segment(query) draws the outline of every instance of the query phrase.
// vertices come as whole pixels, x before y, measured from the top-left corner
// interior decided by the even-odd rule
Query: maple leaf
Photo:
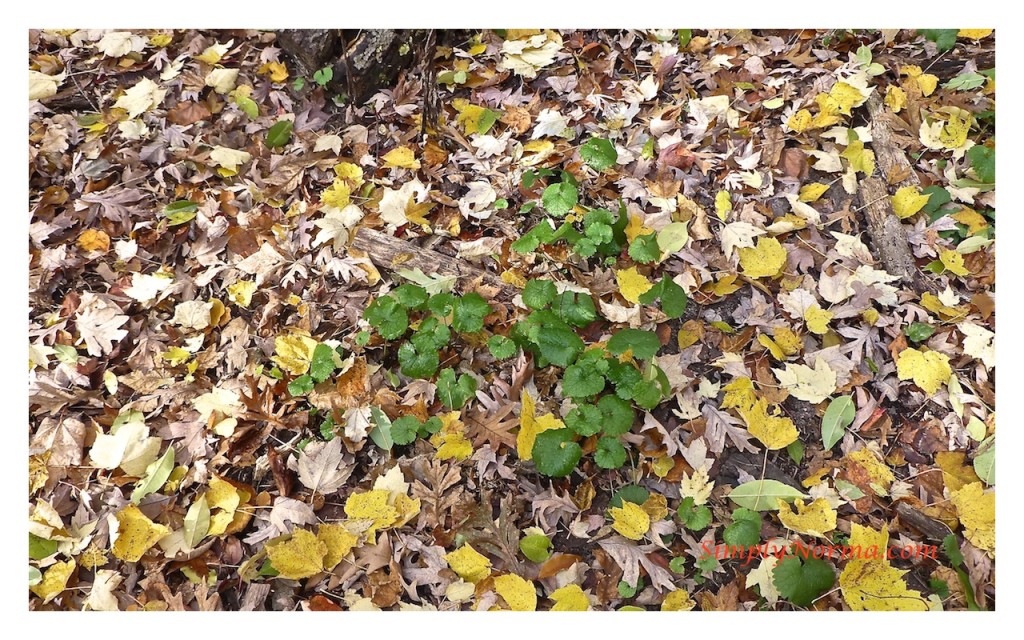
[[[335,492],[343,486],[354,470],[354,465],[345,462],[342,452],[342,439],[337,437],[328,442],[310,442],[299,454],[296,465],[300,482],[306,487],[316,492],[327,495]]]
[[[781,386],[789,391],[796,398],[814,404],[822,402],[836,391],[837,375],[821,357],[816,357],[814,369],[805,365],[788,363],[785,369],[772,369],[776,376]]]
[[[839,579],[840,589],[847,604],[854,611],[924,611],[929,608],[919,591],[908,589],[902,576],[908,572],[894,569],[886,558],[889,537],[886,525],[879,531],[853,523],[849,544],[850,548],[859,548],[862,552],[850,558]]]
[[[128,316],[120,314],[121,309],[107,299],[91,292],[82,293],[81,302],[76,312],[75,322],[79,335],[86,345],[88,353],[93,356],[101,356],[112,351],[114,342],[118,342],[128,335],[127,331],[120,328],[129,320]]]

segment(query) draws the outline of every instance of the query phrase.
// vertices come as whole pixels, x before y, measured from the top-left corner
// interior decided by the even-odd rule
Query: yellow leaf
[[[957,108],[949,108],[949,117],[939,133],[939,141],[948,149],[957,149],[965,145],[973,117],[970,112]]]
[[[520,460],[532,461],[532,452],[537,434],[552,429],[564,428],[564,423],[551,413],[536,418],[536,408],[535,401],[525,389],[521,393],[520,429],[516,439],[516,447]]]
[[[150,44],[155,47],[160,48],[167,46],[173,40],[172,35],[168,34],[158,34],[149,37],[148,39]]]
[[[212,65],[218,63],[227,52],[233,43],[233,39],[226,44],[217,43],[206,48],[201,55],[196,56],[196,59]]]
[[[251,303],[253,295],[257,287],[255,282],[242,280],[228,286],[228,299],[235,304],[244,308],[248,308]]]
[[[706,466],[702,466],[695,470],[693,474],[684,474],[683,478],[680,483],[680,495],[683,499],[688,497],[693,498],[695,505],[701,505],[706,504],[714,487],[715,482],[710,480]]]
[[[750,409],[757,400],[757,396],[754,390],[753,383],[749,377],[738,377],[734,381],[722,388],[725,393],[721,406],[722,409],[735,408],[741,411],[746,411]]]
[[[44,603],[49,602],[62,593],[76,567],[76,562],[73,558],[65,562],[56,562],[47,569],[39,583],[30,587],[30,590],[36,595],[42,598]]]
[[[473,454],[472,443],[465,437],[465,425],[460,419],[461,414],[458,410],[441,416],[442,428],[430,438],[430,443],[437,448],[435,459],[453,459],[459,462],[468,458]]]
[[[726,274],[719,279],[715,284],[712,290],[715,295],[723,297],[731,294],[740,289],[744,285],[741,283],[737,283],[737,274]]]
[[[799,499],[795,500],[796,511],[784,500],[778,500],[779,512],[779,518],[783,525],[789,529],[801,534],[826,538],[826,533],[835,529],[837,524],[837,512],[831,508],[827,499],[819,498],[805,506],[803,501]]]
[[[919,188],[915,186],[908,186],[899,189],[892,198],[892,203],[894,212],[899,218],[904,219],[910,217],[922,209],[928,203],[930,196],[926,194],[921,194]]]
[[[777,239],[768,237],[759,237],[756,246],[752,248],[742,248],[738,250],[740,264],[743,268],[743,274],[750,278],[773,277],[779,274],[785,265],[787,257],[787,252]]]
[[[269,62],[260,66],[258,70],[258,74],[269,76],[272,82],[280,84],[286,81],[289,75],[286,65],[280,62]]]
[[[987,219],[976,211],[968,207],[964,207],[959,212],[950,216],[956,221],[967,226],[970,234],[973,235],[988,228],[989,225]]]
[[[321,524],[317,533],[317,539],[325,545],[326,552],[323,558],[323,568],[329,571],[341,562],[353,549],[359,545],[359,536],[349,531],[343,524],[336,523],[334,524]]]
[[[285,335],[280,335],[275,338],[275,355],[272,359],[281,369],[295,376],[300,376],[308,372],[314,349],[319,342],[306,335],[296,332],[291,332]]]
[[[960,29],[957,34],[958,37],[961,37],[976,40],[980,40],[985,38],[992,34],[994,30],[992,29]]]
[[[799,201],[807,203],[812,203],[818,200],[828,189],[828,185],[816,182],[801,187],[799,194]]]
[[[925,98],[933,93],[937,87],[938,81],[938,77],[931,74],[924,74],[921,68],[915,65],[906,65],[901,68],[901,74],[908,76],[907,86],[912,87],[916,87]]]
[[[586,594],[580,586],[576,584],[569,584],[558,589],[551,593],[548,597],[556,603],[551,607],[551,611],[586,611],[590,610],[590,601]]]
[[[970,309],[967,305],[949,306],[945,304],[934,294],[927,292],[921,295],[921,306],[930,311],[939,314],[943,319],[957,321],[966,316]]]
[[[349,187],[351,191],[357,189],[364,183],[364,176],[362,168],[355,164],[347,162],[343,162],[336,164],[333,168],[337,179],[343,180]]]
[[[536,589],[532,582],[514,574],[500,575],[494,579],[495,590],[505,601],[513,611],[536,611],[537,600]]]
[[[466,543],[458,549],[445,555],[445,559],[452,570],[464,580],[474,584],[488,577],[490,573],[491,564],[490,560],[472,548],[470,544]]]
[[[802,133],[810,127],[812,122],[812,117],[810,112],[805,109],[801,109],[792,115],[791,115],[786,124],[788,128],[797,133]]]
[[[669,512],[667,505],[667,498],[663,495],[656,493],[651,493],[647,500],[640,506],[648,515],[653,523],[665,518]]]
[[[875,156],[873,151],[866,150],[862,141],[858,140],[850,143],[844,151],[840,155],[848,160],[853,170],[869,176],[875,171]]]
[[[947,451],[936,453],[935,458],[936,463],[942,470],[944,483],[949,492],[959,491],[963,486],[980,481],[980,480],[972,466],[964,464],[966,456],[964,452]]]
[[[732,206],[731,197],[728,191],[721,190],[716,194],[715,201],[715,206],[717,215],[722,221],[726,220],[728,215],[732,210]]]
[[[173,347],[160,354],[161,356],[170,366],[175,367],[180,365],[189,360],[192,354],[180,347]]]
[[[458,113],[456,120],[457,123],[462,125],[464,132],[468,135],[480,133],[479,128],[479,123],[481,118],[487,109],[477,105],[469,104],[467,100],[463,99],[457,99],[453,101],[453,105]]]
[[[273,568],[279,572],[280,576],[289,579],[302,579],[310,577],[325,570],[324,558],[328,553],[328,545],[312,533],[304,529],[295,528],[288,540],[282,540],[284,537],[269,541],[266,546],[268,555]]]
[[[651,465],[651,468],[657,477],[663,478],[675,467],[675,460],[671,457],[666,455],[657,457]]]
[[[828,324],[834,316],[834,314],[821,308],[818,304],[814,304],[806,309],[804,316],[808,329],[813,333],[817,335],[823,335],[827,333],[829,329]]]
[[[958,516],[965,529],[965,537],[975,546],[987,552],[990,557],[994,557],[995,545],[995,490],[985,493],[981,481],[966,485],[957,491],[952,492],[952,501],[957,511]]]
[[[739,410],[740,414],[746,422],[748,431],[770,450],[782,449],[798,439],[799,433],[792,420],[787,417],[769,415],[768,410],[768,399],[760,398],[747,410]]]
[[[350,204],[350,200],[351,190],[349,185],[344,179],[336,178],[330,187],[321,192],[320,197],[321,203],[327,206],[339,209],[343,209]]]
[[[661,608],[662,611],[689,611],[694,609],[696,605],[695,601],[691,597],[687,590],[680,589],[671,592],[667,594],[662,603]]]
[[[939,256],[941,262],[944,266],[946,270],[960,276],[966,276],[971,274],[964,265],[964,260],[963,255],[958,252],[954,249],[947,249],[940,251]]]
[[[393,149],[383,156],[384,161],[386,166],[391,167],[396,167],[410,169],[420,169],[420,162],[415,159],[413,149],[404,146]]]
[[[248,502],[251,496],[248,492],[238,488],[229,482],[215,475],[210,478],[209,489],[205,494],[208,506],[216,512],[212,513],[208,534],[212,536],[219,536],[238,529],[246,523],[249,514],[238,511],[240,506]]]
[[[627,300],[635,304],[639,304],[639,298],[654,286],[646,277],[639,273],[636,267],[632,267],[622,270],[617,270],[615,273],[621,295]]]
[[[639,505],[624,500],[621,508],[610,508],[609,512],[613,520],[612,528],[625,537],[634,540],[641,540],[649,530],[651,522],[650,517]]]
[[[897,361],[897,372],[900,380],[913,380],[916,385],[929,394],[935,394],[940,387],[947,384],[952,374],[948,356],[934,351],[922,352],[913,348],[908,348],[900,352]]]
[[[103,230],[87,229],[78,237],[77,244],[83,251],[90,252],[96,251],[105,252],[109,249],[110,243],[110,237]]]
[[[852,109],[864,103],[868,99],[857,88],[845,82],[836,82],[828,94],[834,99],[838,105],[838,111],[845,115],[851,115]]]
[[[374,540],[375,532],[379,529],[384,529],[390,527],[398,520],[399,511],[388,503],[390,494],[387,490],[378,489],[360,493],[352,494],[346,501],[344,509],[346,514],[351,518],[372,520],[372,524],[366,532],[368,540]]]
[[[926,611],[929,607],[918,590],[909,590],[902,576],[906,573],[891,566],[886,558],[888,542],[888,532],[885,526],[878,532],[853,522],[849,546],[861,551],[851,557],[839,578],[840,589],[847,604],[853,611]]]
[[[886,496],[895,478],[891,470],[882,462],[877,454],[869,448],[865,447],[848,454],[843,458],[843,462],[848,465],[853,464],[859,466],[868,477],[870,487],[877,495]]]
[[[130,505],[116,514],[119,525],[117,538],[113,545],[112,551],[115,557],[128,562],[137,562],[159,540],[171,532],[165,525],[155,523],[145,516],[139,508],[134,505]]]
[[[644,225],[643,221],[639,216],[633,215],[629,215],[627,224],[624,230],[627,240],[631,243],[638,237],[642,235],[646,235],[653,232],[654,230]]]
[[[887,90],[884,103],[894,113],[899,113],[907,104],[907,96],[905,91],[897,85],[890,85]]]

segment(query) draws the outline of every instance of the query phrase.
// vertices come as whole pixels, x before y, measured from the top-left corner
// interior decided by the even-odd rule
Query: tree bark
[[[334,72],[327,89],[347,95],[354,104],[362,104],[379,90],[393,85],[401,71],[414,67],[428,31],[423,29],[403,30],[381,29],[348,30],[336,29],[285,29],[277,32],[277,40],[282,49],[290,56],[303,76],[309,79],[318,70],[328,67]]]

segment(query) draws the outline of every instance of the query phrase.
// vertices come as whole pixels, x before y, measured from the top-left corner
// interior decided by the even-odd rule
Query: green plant
[[[791,555],[782,559],[774,569],[773,581],[781,596],[798,606],[806,607],[812,604],[814,600],[827,591],[833,586],[835,579],[834,571],[828,563],[821,559],[810,557],[801,560],[797,555]]]
[[[709,508],[705,505],[696,505],[693,497],[686,497],[681,502],[677,510],[677,513],[684,527],[692,531],[699,531],[708,527],[712,520],[712,514]]]
[[[327,85],[333,78],[333,69],[330,67],[325,67],[313,73],[313,79],[316,84],[322,87]]]
[[[732,513],[733,523],[726,527],[722,534],[723,541],[729,545],[748,547],[760,543],[761,517],[759,513],[745,508],[738,508]]]

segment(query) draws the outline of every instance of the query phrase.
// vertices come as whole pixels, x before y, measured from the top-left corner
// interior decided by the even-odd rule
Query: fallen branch
[[[511,296],[514,292],[512,288],[498,277],[461,259],[449,256],[438,252],[372,229],[362,228],[357,231],[352,241],[352,246],[366,252],[376,265],[390,271],[419,268],[425,274],[438,274],[473,280],[477,279],[484,284],[498,288],[501,293]]]
[[[871,177],[861,181],[859,193],[867,222],[870,237],[886,271],[892,275],[899,276],[906,284],[916,281],[916,265],[908,243],[906,229],[893,211],[887,188],[881,178]]]

